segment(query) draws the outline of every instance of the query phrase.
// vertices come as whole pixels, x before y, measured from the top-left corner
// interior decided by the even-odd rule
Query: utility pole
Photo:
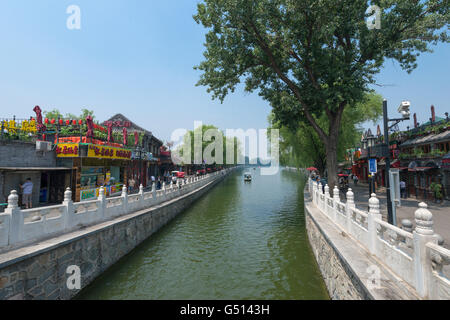
[[[385,158],[386,168],[385,172],[386,174],[385,178],[386,184],[387,200],[388,222],[390,224],[394,224],[392,205],[391,195],[390,188],[390,166],[389,131],[389,124],[387,104],[387,100],[384,98],[383,105],[383,109],[384,131],[384,140],[386,147],[386,160]]]

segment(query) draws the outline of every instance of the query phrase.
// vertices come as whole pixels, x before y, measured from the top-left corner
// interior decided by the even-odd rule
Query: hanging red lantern
[[[84,124],[83,123],[82,119],[81,121],[80,119],[78,123],[80,124],[78,125],[80,125]]]
[[[54,120],[53,118],[51,121],[51,124],[55,124],[56,122],[55,118]]]
[[[75,121],[74,119],[72,122],[72,125],[76,125],[77,123],[76,119]]]
[[[45,124],[49,124],[49,119],[47,118],[45,118]]]
[[[59,119],[59,124],[62,125],[63,125],[63,120],[61,119]]]
[[[70,124],[70,120],[66,120],[66,125],[69,125]]]

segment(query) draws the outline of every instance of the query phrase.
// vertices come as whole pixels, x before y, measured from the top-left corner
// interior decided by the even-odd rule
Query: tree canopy
[[[198,85],[206,86],[213,98],[223,100],[241,81],[245,81],[245,90],[251,92],[255,91],[273,106],[275,120],[289,126],[300,121],[306,123],[313,128],[325,146],[331,187],[335,184],[336,161],[340,127],[345,107],[355,108],[364,97],[386,59],[395,59],[405,71],[410,72],[417,66],[417,57],[422,53],[431,51],[430,45],[440,41],[448,42],[447,30],[449,19],[449,0],[301,0],[260,0],[256,1],[240,0],[204,0],[198,7],[194,20],[208,29],[205,45],[204,60],[195,68],[202,71]],[[371,3],[381,8],[381,29],[369,29],[366,20],[369,16],[367,9]],[[322,124],[318,122],[324,112],[329,121]]]
[[[77,120],[81,119],[85,120],[87,116],[91,115],[94,120],[95,118],[94,111],[86,109],[82,109],[80,114],[79,116],[73,115],[75,114],[67,113],[64,117],[63,115],[58,109],[54,109],[50,111],[44,111],[44,117],[51,119],[70,119]]]
[[[198,127],[194,130],[188,131],[183,138],[183,144],[176,149],[176,153],[185,158],[183,152],[190,152],[190,164],[232,164],[227,162],[227,150],[232,147],[233,149],[233,164],[238,163],[239,155],[242,153],[240,141],[235,137],[226,137],[218,128],[213,125],[204,125]],[[201,145],[198,146],[198,150],[195,149],[195,139],[196,135],[201,141]],[[216,151],[215,146],[217,146],[217,150],[223,154],[216,156]],[[212,162],[208,155],[210,155],[217,160]],[[199,156],[195,156],[196,151],[198,152]]]
[[[315,131],[306,123],[300,122],[293,128],[282,125],[279,121],[275,121],[273,113],[269,117],[269,121],[272,125],[272,128],[280,129],[280,163],[284,165],[300,167],[305,167],[314,166],[323,174],[326,168],[326,152],[323,144]],[[380,94],[371,93],[367,94],[363,102],[357,104],[355,108],[349,108],[344,111],[343,118],[345,125],[341,127],[340,132],[341,139],[339,141],[338,152],[337,156],[339,161],[344,161],[347,155],[346,150],[357,146],[364,131],[362,124],[368,121],[376,122],[382,116],[382,98]],[[317,122],[326,127],[328,119],[324,113],[317,121]]]

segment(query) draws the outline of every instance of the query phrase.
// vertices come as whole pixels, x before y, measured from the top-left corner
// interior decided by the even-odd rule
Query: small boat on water
[[[251,182],[252,180],[252,176],[249,172],[245,172],[247,173],[244,173],[244,181],[247,182]]]

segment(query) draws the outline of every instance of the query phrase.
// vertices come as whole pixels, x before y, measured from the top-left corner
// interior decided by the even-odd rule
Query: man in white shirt
[[[406,185],[405,181],[400,181],[400,189],[401,197],[403,198],[407,198],[406,189]]]
[[[20,186],[22,190],[23,195],[22,202],[25,206],[27,210],[28,209],[32,208],[32,199],[33,183],[32,183],[30,178],[28,178],[24,184]]]

